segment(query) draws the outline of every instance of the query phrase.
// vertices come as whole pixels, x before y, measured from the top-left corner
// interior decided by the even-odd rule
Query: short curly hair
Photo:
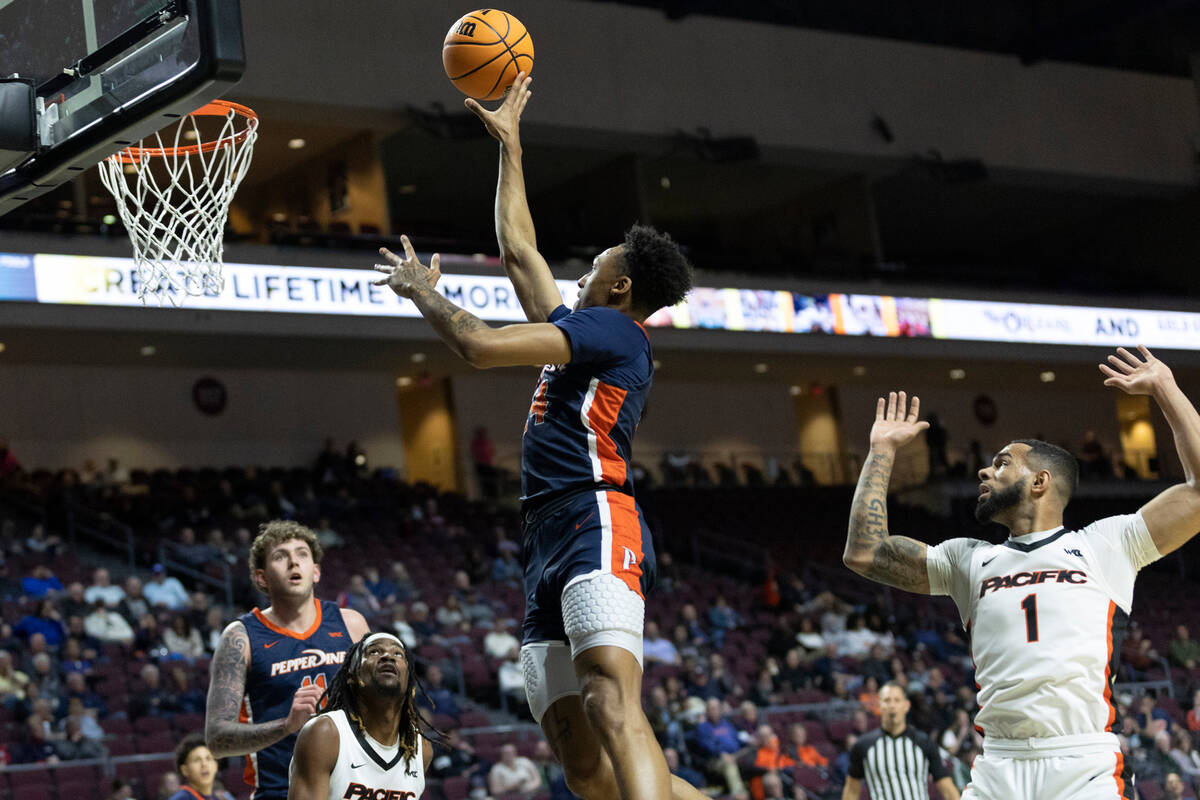
[[[303,542],[309,547],[314,563],[319,564],[323,556],[323,549],[315,533],[309,528],[297,522],[286,520],[274,520],[261,525],[257,536],[251,544],[248,561],[252,585],[257,570],[265,569],[267,558],[271,551],[280,544],[295,539]]]
[[[632,304],[635,309],[648,315],[666,306],[672,306],[682,301],[692,286],[692,267],[676,242],[667,234],[645,225],[634,225],[625,234],[623,254],[626,274],[632,279]]]

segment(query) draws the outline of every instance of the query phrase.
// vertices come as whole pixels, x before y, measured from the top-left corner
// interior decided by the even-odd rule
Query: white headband
[[[405,648],[405,646],[401,640],[396,636],[387,632],[378,632],[369,635],[363,643],[363,650],[365,650],[374,640],[382,638],[391,640],[398,644],[403,648]]]

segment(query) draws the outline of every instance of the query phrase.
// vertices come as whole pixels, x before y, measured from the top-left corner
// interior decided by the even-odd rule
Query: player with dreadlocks
[[[289,800],[414,800],[423,794],[426,773],[433,756],[433,747],[420,730],[422,719],[415,705],[418,683],[408,661],[405,645],[391,633],[374,633],[354,645],[322,698],[324,709],[300,730],[290,767]]]

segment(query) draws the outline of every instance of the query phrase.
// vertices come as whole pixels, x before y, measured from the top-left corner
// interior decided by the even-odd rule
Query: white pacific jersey
[[[980,706],[975,725],[987,735],[1001,739],[1027,739],[1110,732],[1117,715],[1110,691],[1132,602],[1136,572],[1160,556],[1139,513],[1102,519],[1077,531],[1062,529],[1032,533],[995,544],[968,538],[953,539],[928,549],[927,567],[932,595],[948,595],[955,601],[970,641]]]
[[[337,710],[315,717],[307,723],[306,727],[325,717],[335,722],[339,737],[339,750],[337,760],[330,776],[328,800],[414,800],[421,797],[425,787],[423,752],[423,737],[418,736],[415,757],[410,761],[403,761],[398,742],[390,747],[385,747],[352,725],[343,710]],[[289,777],[295,766],[294,759],[289,768]]]

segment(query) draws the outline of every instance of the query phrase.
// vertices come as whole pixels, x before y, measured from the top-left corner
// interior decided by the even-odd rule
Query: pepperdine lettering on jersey
[[[346,655],[346,650],[334,652],[323,651],[314,649],[305,649],[301,657],[274,662],[271,666],[270,673],[272,677],[289,673],[294,671],[311,669],[316,667],[343,663]]]
[[[375,789],[359,783],[349,783],[342,800],[415,800],[417,794],[411,791],[390,789]]]
[[[1087,575],[1083,570],[1067,569],[1049,569],[1031,572],[1020,572],[1010,575],[991,577],[984,580],[980,586],[979,598],[991,591],[1002,589],[1022,587],[1046,583],[1061,583],[1082,584],[1087,583]]]

